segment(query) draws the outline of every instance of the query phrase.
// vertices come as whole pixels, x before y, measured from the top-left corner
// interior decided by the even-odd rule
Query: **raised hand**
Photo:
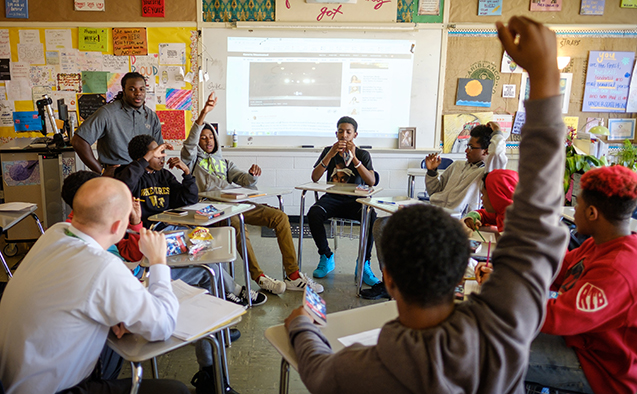
[[[425,160],[426,168],[429,170],[436,170],[441,163],[441,158],[438,154],[434,153],[427,155],[426,159]]]
[[[260,167],[258,165],[254,164],[253,164],[248,171],[249,174],[257,177],[261,175],[262,171]]]
[[[190,171],[187,165],[178,157],[171,157],[167,162],[168,164],[170,169],[172,169],[176,167],[181,170],[182,170],[185,175],[189,175]]]

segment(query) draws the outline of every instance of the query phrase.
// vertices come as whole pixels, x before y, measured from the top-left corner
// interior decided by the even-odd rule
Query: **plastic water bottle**
[[[233,131],[232,140],[232,147],[237,147],[238,145],[238,136],[236,132],[236,130]]]

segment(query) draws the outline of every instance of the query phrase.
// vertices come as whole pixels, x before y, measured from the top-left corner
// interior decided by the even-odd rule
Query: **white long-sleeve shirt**
[[[152,265],[149,289],[145,289],[118,258],[104,250],[94,239],[75,228],[69,223],[58,223],[51,227],[34,245],[9,283],[0,303],[0,378],[9,394],[52,393],[74,386],[90,375],[106,340],[110,327],[121,322],[132,332],[152,341],[167,339],[174,331],[179,305],[170,285],[170,267],[163,265]]]

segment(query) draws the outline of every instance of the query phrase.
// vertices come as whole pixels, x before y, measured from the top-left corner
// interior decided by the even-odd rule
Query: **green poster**
[[[82,71],[82,93],[106,93],[107,91],[108,76],[109,72],[95,71]]]
[[[99,51],[103,52],[107,51],[108,47],[108,34],[107,29],[94,28],[78,27],[78,49],[81,51]]]

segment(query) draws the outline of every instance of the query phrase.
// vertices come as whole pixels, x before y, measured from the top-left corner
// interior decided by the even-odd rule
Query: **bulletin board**
[[[185,75],[192,70],[198,70],[197,59],[197,44],[198,36],[197,31],[190,27],[147,27],[146,32],[148,54],[158,54],[160,44],[182,44],[185,49],[185,65],[172,67],[181,67]],[[164,98],[164,102],[154,106],[150,104],[147,96],[147,103],[153,110],[157,110],[163,127],[165,124],[172,128],[169,132],[169,136],[182,135],[192,126],[192,115],[197,109],[197,72],[194,72],[195,78],[194,85],[184,81],[182,87],[171,92],[175,98],[179,99],[179,95],[186,92],[192,92],[191,108],[174,108],[167,107],[167,98]],[[1,30],[8,30],[11,52],[11,62],[18,62],[18,45],[20,41],[20,31],[31,33],[31,39],[39,40],[44,48],[44,53],[51,52],[61,52],[67,50],[60,48],[47,48],[46,30],[70,31],[72,49],[78,49],[78,27],[67,27],[35,28],[31,26],[27,28],[13,27]],[[0,127],[0,139],[5,141],[12,138],[21,137],[34,137],[41,136],[40,132],[26,132],[16,133],[13,127]],[[20,100],[16,101],[0,101],[0,104],[5,103],[13,104],[15,111],[37,111],[32,100]],[[102,66],[101,71],[117,72],[140,71],[132,68],[133,57],[125,56],[117,56],[116,58],[125,58],[120,70],[108,69],[108,65]],[[112,29],[106,27],[106,50],[102,51],[90,52],[99,56],[113,54],[113,44]],[[60,69],[60,64],[55,65],[47,64],[50,59],[45,56],[45,63],[29,64],[37,68],[30,67],[30,78],[33,82],[33,70],[38,70],[38,66],[51,66],[55,76],[53,80],[57,81],[57,74]],[[156,86],[162,86],[160,71],[164,69],[158,63],[157,70],[152,70]],[[176,126],[182,117],[183,131],[179,133],[172,131]],[[113,94],[121,90],[121,86],[117,83],[112,83]],[[53,83],[51,89],[55,99],[55,92],[59,92],[57,83]],[[6,86],[4,81],[0,81],[0,88],[3,94]],[[182,114],[173,113],[178,111],[162,111],[167,109],[180,109]],[[0,99],[5,100],[8,96],[1,95]],[[57,110],[55,101],[52,109]],[[51,78],[47,84],[51,85]],[[156,92],[158,96],[161,90]]]
[[[605,0],[604,15],[598,16],[579,15],[581,0],[562,0],[562,10],[558,12],[530,12],[530,0],[503,0],[502,16],[478,16],[478,0],[462,0],[450,2],[449,20],[453,23],[493,23],[498,20],[505,21],[515,15],[528,17],[543,23],[552,24],[582,25],[591,24],[634,24],[637,19],[637,9],[619,8],[620,0]]]
[[[304,0],[278,0],[275,5],[275,19],[279,22],[320,22],[324,23],[339,22],[396,22],[397,16],[397,0],[361,0],[351,4],[345,3],[341,4],[333,3],[308,3]]]
[[[445,96],[443,102],[443,114],[490,111],[502,114],[514,114],[518,110],[520,87],[522,74],[500,72],[503,53],[503,49],[494,30],[449,30],[445,85]],[[561,72],[573,74],[568,111],[564,116],[579,117],[580,129],[586,122],[586,118],[599,117],[606,119],[611,118],[626,118],[637,117],[635,113],[582,112],[582,107],[589,51],[622,51],[635,52],[637,45],[637,30],[561,30],[557,32],[558,56],[570,56],[572,61]],[[494,79],[494,86],[490,108],[481,108],[455,105],[459,78],[485,78]],[[516,98],[502,98],[503,84],[516,84]]]
[[[165,0],[165,18],[157,18],[142,17],[141,1],[119,0],[107,0],[104,12],[74,11],[74,0],[29,0],[29,19],[9,19],[5,17],[4,10],[0,12],[0,21],[25,22],[110,22],[183,22],[193,22],[197,20],[197,2],[192,0],[188,1],[178,0]]]

